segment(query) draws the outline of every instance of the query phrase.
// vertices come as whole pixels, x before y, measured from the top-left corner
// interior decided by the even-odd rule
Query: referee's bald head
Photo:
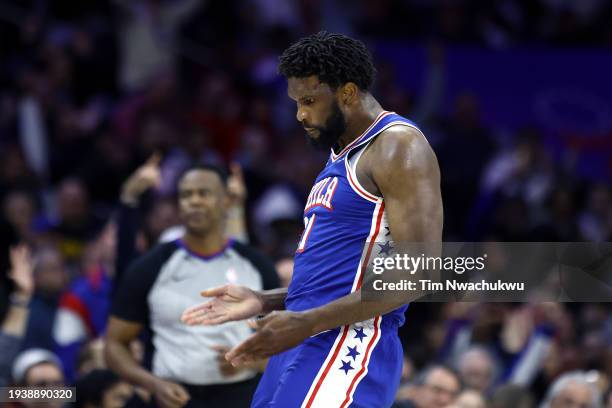
[[[227,187],[229,176],[228,171],[224,167],[212,164],[203,163],[199,163],[191,166],[184,170],[179,177],[178,180],[179,186],[182,179],[189,173],[193,171],[198,171],[198,170],[211,172],[217,175],[223,186]]]

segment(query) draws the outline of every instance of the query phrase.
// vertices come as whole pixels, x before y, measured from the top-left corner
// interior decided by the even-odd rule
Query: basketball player
[[[225,357],[233,364],[240,365],[256,358],[272,356],[253,400],[253,407],[389,407],[392,403],[400,380],[403,352],[396,330],[404,323],[405,302],[366,302],[361,300],[362,275],[359,266],[364,243],[392,237],[395,242],[440,242],[442,232],[442,208],[439,170],[436,158],[426,139],[413,122],[383,109],[370,92],[375,70],[370,55],[362,43],[342,35],[322,32],[299,40],[280,56],[279,70],[288,80],[288,96],[297,103],[297,119],[303,126],[310,142],[316,148],[331,149],[329,160],[317,178],[304,211],[305,229],[296,251],[294,275],[287,291],[257,292],[231,285],[201,292],[203,296],[215,299],[184,311],[183,321],[188,324],[212,325],[272,312],[255,323],[257,330],[251,337],[229,352]]]

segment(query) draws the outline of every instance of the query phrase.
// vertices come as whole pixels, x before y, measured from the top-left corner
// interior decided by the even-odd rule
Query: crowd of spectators
[[[84,406],[121,406],[133,390],[106,369],[99,344],[105,327],[114,276],[126,267],[126,262],[156,243],[164,231],[178,223],[175,196],[176,179],[194,161],[234,166],[236,189],[246,188],[243,205],[234,216],[245,217],[247,238],[275,261],[280,279],[286,286],[292,271],[291,258],[302,229],[303,204],[326,156],[309,151],[276,67],[276,57],[294,38],[323,28],[361,37],[374,49],[377,42],[404,40],[433,44],[428,68],[433,82],[422,93],[397,87],[395,68],[379,61],[375,95],[384,107],[416,120],[430,138],[441,165],[446,240],[555,241],[610,241],[612,237],[612,188],[602,180],[580,178],[567,163],[556,161],[539,128],[518,118],[515,134],[501,144],[496,129],[483,123],[478,95],[467,90],[454,101],[452,112],[444,115],[435,103],[441,93],[435,77],[445,71],[444,48],[463,43],[493,49],[538,45],[546,47],[612,47],[612,4],[603,0],[408,1],[243,1],[157,0],[70,2],[34,0],[1,2],[0,9],[0,312],[0,384],[76,383],[83,390]],[[405,348],[405,369],[397,406],[437,407],[516,406],[569,406],[566,400],[584,407],[612,406],[612,318],[608,304],[519,304],[417,303],[410,306],[401,335]],[[159,178],[155,191],[143,192],[137,210],[126,215],[118,210],[131,174],[150,157]],[[127,223],[136,223],[135,253],[122,254],[116,231]],[[568,386],[582,389],[566,397]]]

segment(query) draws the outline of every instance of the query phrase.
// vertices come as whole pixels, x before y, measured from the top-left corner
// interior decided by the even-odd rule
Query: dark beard
[[[317,150],[326,151],[335,146],[340,138],[345,133],[347,125],[338,104],[335,100],[332,106],[332,110],[330,115],[323,127],[312,127],[319,131],[319,136],[317,139],[307,136],[308,141],[311,146]]]

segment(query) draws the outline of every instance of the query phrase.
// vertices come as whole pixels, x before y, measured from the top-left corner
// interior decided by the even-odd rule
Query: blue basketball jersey
[[[365,132],[337,154],[332,153],[325,167],[317,178],[309,196],[304,212],[305,228],[296,251],[294,271],[286,300],[286,309],[296,311],[303,311],[326,304],[360,289],[362,280],[362,255],[364,264],[381,250],[377,246],[391,239],[386,217],[384,199],[368,192],[359,184],[355,172],[358,160],[369,143],[383,131],[392,126],[408,126],[417,128],[412,122],[392,112],[382,112]],[[310,337],[296,347],[271,357],[253,399],[252,408],[288,407],[321,408],[357,406],[367,408],[389,407],[393,403],[401,377],[403,351],[396,329],[404,323],[405,306],[387,314],[326,331]]]
[[[364,264],[377,248],[376,243],[392,240],[387,222],[384,199],[368,192],[360,185],[355,173],[356,161],[368,144],[382,132],[392,126],[409,126],[418,130],[417,126],[407,119],[392,112],[383,111],[364,133],[337,154],[333,151],[324,169],[318,176],[308,198],[304,213],[305,228],[297,248],[293,275],[286,300],[286,310],[301,311],[324,305],[360,289],[363,277],[361,264],[363,250],[365,252]],[[382,320],[399,325],[403,325],[406,306],[384,315]]]

